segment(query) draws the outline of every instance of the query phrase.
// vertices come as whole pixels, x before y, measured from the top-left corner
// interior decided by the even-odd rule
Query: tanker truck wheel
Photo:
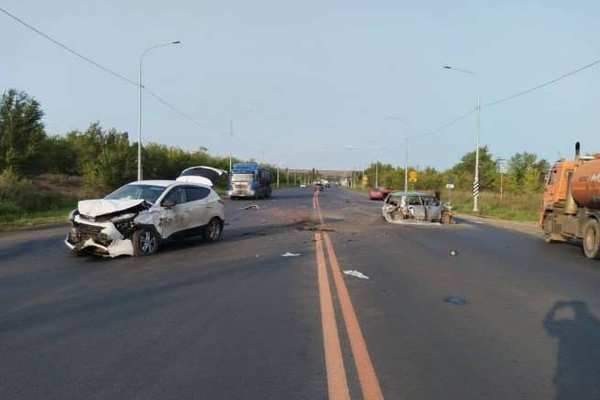
[[[583,247],[584,253],[588,258],[593,259],[600,259],[600,223],[596,219],[590,218],[584,226],[583,231]]]

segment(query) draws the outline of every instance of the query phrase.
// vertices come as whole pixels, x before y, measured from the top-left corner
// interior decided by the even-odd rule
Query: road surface
[[[211,245],[196,239],[164,245],[158,254],[144,258],[97,259],[72,257],[62,243],[65,227],[4,234],[0,235],[0,399],[378,399],[600,399],[600,263],[585,259],[577,245],[548,245],[535,236],[468,221],[449,226],[389,226],[378,216],[381,203],[371,202],[360,195],[332,187],[314,198],[311,189],[287,189],[275,192],[272,200],[226,202],[228,220],[223,241]],[[357,270],[369,280],[341,273],[346,270]],[[239,210],[250,203],[260,204],[260,209]],[[286,252],[298,253],[298,257],[281,257]]]

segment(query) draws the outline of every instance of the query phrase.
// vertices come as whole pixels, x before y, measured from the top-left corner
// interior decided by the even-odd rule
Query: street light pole
[[[171,42],[165,43],[149,47],[141,54],[139,61],[139,114],[138,147],[138,154],[137,177],[138,181],[143,179],[142,164],[142,111],[143,89],[144,88],[143,83],[142,77],[143,65],[144,58],[150,51],[155,49],[172,45],[176,45],[182,43],[179,41],[173,41]]]
[[[480,130],[481,108],[480,100],[480,96],[477,94],[476,101],[476,123],[475,142],[476,146],[475,153],[475,167],[472,191],[473,199],[473,212],[479,212],[479,196],[480,192],[479,173],[479,164]],[[454,67],[455,66],[444,65],[443,67],[444,69],[453,70],[476,77],[478,75],[471,70]]]
[[[405,178],[404,191],[407,192],[408,192],[408,137],[405,137]]]
[[[480,112],[481,108],[480,103],[480,98],[478,95],[477,98],[476,106],[477,112],[477,118],[476,135],[475,142],[476,140],[475,169],[473,187],[473,212],[479,212],[479,167],[480,129]]]
[[[232,155],[231,148],[230,146],[229,157],[229,172],[231,175],[232,169]],[[233,119],[231,119],[230,122],[230,136],[233,142],[233,135],[234,137],[233,128]],[[230,144],[233,145],[233,144],[234,143]]]

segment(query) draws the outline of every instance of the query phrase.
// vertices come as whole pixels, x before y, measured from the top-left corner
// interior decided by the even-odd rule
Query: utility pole
[[[479,212],[479,196],[480,192],[479,173],[479,152],[480,130],[480,123],[481,111],[480,98],[477,94],[476,103],[476,131],[475,136],[476,147],[475,156],[476,158],[472,192],[473,198],[473,212]],[[442,68],[449,70],[454,70],[471,76],[477,78],[477,74],[473,71],[448,65],[444,65]]]
[[[405,137],[405,178],[404,191],[407,192],[408,192],[408,137]]]
[[[480,125],[480,109],[481,111],[480,102],[480,98],[481,97],[477,96],[476,105],[477,112],[476,131],[476,135],[475,142],[476,140],[475,168],[473,186],[473,212],[479,212],[479,153]]]
[[[232,153],[231,148],[230,146],[229,157],[229,171],[231,175],[232,169]],[[233,119],[230,119],[230,136],[233,143],[234,130],[233,132]],[[231,146],[234,144],[232,143],[229,145]]]
[[[142,113],[143,87],[144,89],[142,77],[143,63],[145,56],[151,51],[159,48],[173,45],[177,45],[181,43],[180,41],[174,41],[165,43],[152,46],[144,50],[139,59],[139,115],[137,157],[137,177],[138,181],[143,180],[142,157]]]

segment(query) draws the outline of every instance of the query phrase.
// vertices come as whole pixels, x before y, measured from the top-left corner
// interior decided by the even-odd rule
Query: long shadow
[[[544,318],[543,324],[547,334],[558,339],[557,366],[553,380],[556,390],[555,400],[585,400],[600,399],[600,319],[591,313],[586,303],[578,300],[556,302]],[[557,313],[563,313],[570,309],[572,318],[557,318]]]

